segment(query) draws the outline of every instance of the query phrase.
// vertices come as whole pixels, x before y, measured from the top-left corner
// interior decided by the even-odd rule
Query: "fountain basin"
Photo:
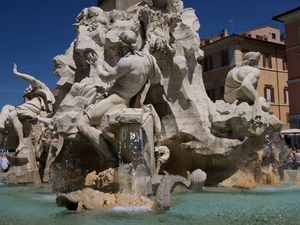
[[[34,184],[7,185],[0,183],[0,209],[1,223],[6,224],[65,224],[73,224],[71,225],[84,224],[163,224],[298,224],[298,211],[296,210],[299,205],[298,199],[300,199],[300,186],[292,186],[297,172],[291,171],[291,181],[285,182],[278,186],[264,185],[258,185],[258,188],[253,190],[249,189],[224,188],[220,187],[206,187],[201,193],[188,192],[172,194],[172,204],[169,211],[159,212],[150,210],[150,207],[140,206],[119,206],[79,212],[71,212],[58,207],[55,202],[56,195],[52,194],[50,186],[47,184],[32,185]]]

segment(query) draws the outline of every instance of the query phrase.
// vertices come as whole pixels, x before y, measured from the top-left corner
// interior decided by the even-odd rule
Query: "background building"
[[[298,98],[300,95],[300,7],[293,9],[288,11],[277,15],[272,18],[278,21],[284,22],[285,26],[286,40],[286,51],[288,63],[288,85],[290,96],[290,120],[291,128],[300,128],[300,102]]]
[[[280,30],[269,26],[265,26],[250,30],[237,34],[228,35],[227,30],[223,30],[221,34],[216,36],[206,38],[201,41],[201,48],[204,52],[205,56],[201,63],[203,67],[203,78],[206,90],[210,98],[214,101],[219,99],[223,99],[225,80],[228,72],[235,67],[240,67],[242,64],[244,54],[250,51],[260,52],[261,56],[258,68],[261,70],[261,77],[260,77],[257,89],[259,96],[265,97],[267,101],[271,104],[270,114],[276,115],[283,123],[283,129],[289,129],[289,95],[287,81],[288,79],[286,59],[285,44],[280,37]]]
[[[285,27],[286,45],[286,52],[288,63],[288,79],[289,99],[290,105],[289,103],[289,108],[290,116],[289,114],[290,126],[292,128],[296,128],[300,129],[300,102],[298,98],[300,95],[300,7],[296,8],[288,11],[274,16],[272,19],[277,21],[284,22]],[[291,145],[300,148],[300,138],[298,137],[296,138],[291,138]]]

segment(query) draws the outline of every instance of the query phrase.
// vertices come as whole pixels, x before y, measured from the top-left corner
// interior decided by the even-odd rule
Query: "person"
[[[293,170],[297,170],[298,169],[297,165],[296,156],[296,147],[294,147],[293,146],[291,155],[292,161],[292,168]]]
[[[2,155],[1,160],[1,167],[4,172],[7,172],[9,169],[9,162],[6,156],[4,155]]]
[[[257,52],[249,52],[244,55],[244,60],[241,67],[232,69],[227,75],[225,84],[224,97],[225,102],[232,103],[238,100],[238,104],[242,102],[246,102],[250,105],[254,105],[254,119],[260,108],[267,113],[270,109],[270,106],[263,97],[260,98],[256,90],[261,73],[258,67],[257,69],[261,53]]]
[[[102,131],[92,126],[100,123],[102,117],[106,112],[121,108],[125,108],[129,107],[130,100],[143,89],[148,80],[153,83],[159,83],[161,76],[161,72],[156,62],[156,60],[149,52],[149,45],[147,42],[142,52],[136,51],[137,35],[132,31],[127,30],[122,32],[119,36],[121,43],[121,49],[123,56],[118,62],[116,66],[112,68],[108,71],[104,71],[102,67],[103,63],[95,53],[89,53],[87,57],[88,63],[94,66],[97,71],[98,76],[105,82],[109,82],[115,80],[115,82],[108,91],[108,97],[91,105],[86,108],[85,112],[78,121],[78,130],[89,139],[94,146],[101,150],[99,141]],[[110,153],[103,153],[108,157],[110,157]]]
[[[3,107],[0,116],[0,130],[4,130],[6,122],[9,121],[11,122],[19,140],[19,144],[17,148],[15,153],[17,154],[24,148],[26,148],[24,140],[23,129],[23,121],[31,122],[36,120],[36,116],[40,114],[41,111],[45,111],[50,114],[53,112],[53,106],[55,99],[52,93],[44,83],[27,74],[19,73],[17,70],[17,66],[15,63],[13,69],[13,74],[18,77],[19,77],[31,83],[25,92],[25,103],[15,107],[11,105],[7,105]]]
[[[297,149],[295,154],[295,158],[297,170],[300,166],[300,150],[298,149]]]

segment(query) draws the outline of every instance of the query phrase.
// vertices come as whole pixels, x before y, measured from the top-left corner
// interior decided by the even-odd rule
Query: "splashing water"
[[[143,139],[143,134],[142,129],[140,124],[126,124],[121,127],[119,134],[119,169],[118,169],[120,188],[120,192],[125,193],[132,193],[146,195],[149,193],[152,193],[151,188],[151,182],[150,175],[147,169],[146,162],[144,158],[143,152],[144,148]]]

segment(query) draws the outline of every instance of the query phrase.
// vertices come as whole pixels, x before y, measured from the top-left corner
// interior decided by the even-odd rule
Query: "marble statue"
[[[46,112],[47,116],[53,114],[53,104],[55,103],[55,99],[52,93],[49,89],[44,83],[29,75],[18,72],[16,64],[14,64],[13,72],[15,76],[19,77],[29,82],[30,86],[26,89],[25,94],[26,102],[18,106],[14,107],[10,105],[4,106],[1,113],[0,122],[0,130],[5,128],[4,124],[7,121],[11,122],[16,133],[18,137],[19,143],[18,147],[16,149],[16,155],[26,147],[24,140],[23,130],[23,126],[21,121],[27,121],[31,122],[37,120],[37,116],[42,112]]]
[[[118,204],[122,200],[127,204],[138,204],[152,205],[155,210],[167,210],[170,205],[170,193],[175,187],[187,191],[201,191],[204,184],[229,187],[252,188],[257,187],[257,183],[280,184],[276,171],[280,172],[280,179],[286,177],[282,165],[287,151],[283,143],[276,133],[281,131],[282,124],[275,116],[268,113],[270,106],[257,95],[256,88],[260,73],[257,67],[260,53],[252,52],[245,54],[242,67],[231,70],[228,75],[225,88],[225,100],[211,101],[206,92],[202,77],[202,67],[200,63],[205,53],[199,48],[200,42],[198,31],[201,25],[192,8],[184,8],[181,0],[145,0],[123,11],[115,10],[105,12],[97,7],[84,8],[79,14],[74,25],[77,36],[65,53],[54,58],[55,67],[54,74],[60,78],[57,83],[55,104],[53,98],[43,98],[43,106],[49,104],[49,111],[41,106],[32,114],[31,119],[38,118],[38,125],[43,125],[30,128],[31,136],[38,135],[32,148],[38,159],[45,164],[45,176],[55,192],[60,193],[57,198],[57,204],[74,210],[89,209]],[[21,114],[31,101],[18,107],[8,106],[3,111],[23,117],[28,114]],[[40,98],[39,93],[45,93],[35,87],[34,96]],[[6,117],[2,117],[0,127],[4,128]],[[147,197],[152,195],[156,196],[154,202]],[[24,147],[21,142],[17,152]],[[49,154],[47,158],[42,155]]]
[[[173,12],[163,13],[162,11],[166,5],[167,5],[168,1],[153,1],[152,5],[149,9],[148,5],[144,6],[141,10],[140,15],[140,19],[143,23],[145,27],[146,31],[146,39],[149,43],[152,51],[159,51],[163,53],[173,53],[176,51],[172,45],[173,40],[170,36],[173,32],[178,22],[180,22],[180,13],[171,13]]]
[[[36,183],[47,180],[51,159],[56,156],[55,142],[57,142],[56,131],[52,136],[47,135],[44,129],[45,127],[37,120],[40,118],[53,117],[55,99],[53,94],[45,84],[32,76],[18,72],[16,64],[14,65],[13,72],[14,75],[23,79],[30,83],[29,87],[26,89],[24,98],[25,102],[17,106],[7,105],[3,107],[0,117],[1,132],[5,135],[6,141],[4,145],[6,149],[15,149],[15,153],[8,153],[7,156],[11,164],[10,170],[5,178],[6,183]],[[41,173],[43,177],[39,177]]]
[[[259,97],[256,90],[259,78],[260,78],[260,70],[257,68],[261,54],[258,52],[249,52],[244,55],[244,60],[241,67],[232,69],[228,74],[226,78],[225,87],[224,100],[229,103],[234,103],[237,99],[238,103],[246,102],[250,105],[254,105],[254,112],[257,112],[260,108],[267,113],[270,109],[270,104],[266,103],[266,101],[263,97]]]
[[[154,57],[149,54],[149,45],[146,44],[142,52],[138,52],[135,50],[136,46],[137,38],[136,34],[132,31],[127,30],[120,33],[119,37],[123,45],[123,56],[119,61],[116,66],[105,72],[102,67],[103,61],[98,59],[97,55],[92,55],[92,53],[88,56],[88,60],[96,69],[99,76],[103,81],[107,82],[115,80],[114,85],[108,90],[108,97],[92,105],[89,105],[85,111],[85,114],[79,119],[78,126],[79,131],[87,137],[97,148],[102,148],[99,145],[99,135],[101,131],[91,126],[97,123],[100,123],[102,116],[107,112],[117,109],[129,107],[131,98],[139,92],[147,82],[157,83],[160,81],[161,73]]]

